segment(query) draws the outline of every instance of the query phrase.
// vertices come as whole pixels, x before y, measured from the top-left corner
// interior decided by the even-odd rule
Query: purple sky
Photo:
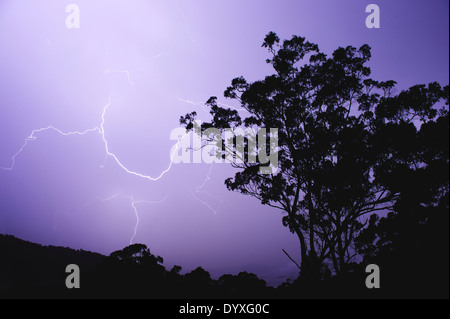
[[[437,81],[448,85],[449,71],[449,2],[445,0],[420,1],[248,0],[70,0],[21,1],[1,0],[0,5],[0,167],[13,169],[0,169],[0,232],[43,244],[68,246],[108,254],[133,242],[147,243],[153,253],[164,257],[167,268],[179,263],[186,272],[200,265],[214,274],[243,270],[254,271],[271,283],[279,283],[289,276],[296,277],[296,267],[283,253],[283,248],[298,260],[300,255],[298,240],[281,225],[281,212],[260,205],[257,200],[225,190],[224,180],[234,175],[234,170],[225,165],[173,165],[157,182],[131,173],[157,178],[170,167],[170,151],[176,142],[169,140],[170,131],[178,127],[179,117],[196,109],[204,120],[209,120],[208,112],[199,105],[213,95],[220,96],[233,78],[243,75],[250,81],[257,80],[273,72],[265,61],[269,54],[260,46],[268,31],[276,31],[282,39],[295,35],[305,36],[328,54],[340,46],[369,44],[373,48],[372,71],[376,80],[397,80],[399,91],[415,84]],[[365,27],[366,5],[377,3],[381,10],[381,29],[369,29]],[[76,3],[80,7],[81,29],[66,29],[66,5]],[[36,139],[23,143],[33,132]],[[221,98],[222,103],[232,103]]]

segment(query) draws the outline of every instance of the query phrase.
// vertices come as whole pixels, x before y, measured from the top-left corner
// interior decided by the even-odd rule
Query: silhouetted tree
[[[161,294],[164,287],[166,270],[163,265],[163,258],[151,254],[150,250],[146,245],[140,244],[133,244],[121,250],[113,252],[109,257],[107,257],[97,270],[96,275],[96,281],[95,285],[100,292],[113,295],[115,297],[123,297],[132,298],[137,296],[156,297]]]
[[[399,197],[394,207],[394,212],[382,218],[375,215],[371,216],[368,226],[357,238],[357,246],[364,259],[364,264],[375,263],[383,267],[390,280],[390,290],[395,291],[399,288],[415,296],[427,297],[448,295],[449,243],[449,116],[447,111],[441,111],[436,120],[424,122],[418,130],[410,123],[382,125],[384,131],[396,129],[397,133],[390,139],[395,138],[395,147],[389,148],[382,144],[380,154],[383,159],[380,163],[378,173],[388,188],[398,193]],[[446,104],[448,105],[448,87],[445,91]]]
[[[152,255],[149,248],[143,244],[135,244],[127,247],[122,250],[113,252],[110,256],[110,258],[118,262],[130,265],[142,265],[146,266],[150,265],[154,266],[159,264],[163,264],[164,261],[162,257]]]
[[[226,179],[227,189],[257,198],[261,203],[284,211],[283,224],[299,237],[301,252],[301,267],[304,278],[319,278],[323,272],[324,262],[329,257],[337,274],[347,271],[355,256],[354,239],[364,227],[362,216],[379,211],[392,211],[400,195],[400,189],[392,188],[387,166],[393,161],[407,166],[415,164],[413,158],[405,157],[401,150],[393,151],[401,143],[414,144],[416,132],[414,126],[432,121],[439,114],[434,107],[443,99],[448,88],[443,90],[439,84],[433,83],[428,86],[416,86],[394,97],[393,92],[396,83],[392,81],[379,82],[370,78],[371,71],[367,64],[371,57],[370,46],[338,48],[330,58],[320,51],[317,45],[297,36],[282,43],[276,34],[272,32],[266,36],[263,46],[269,50],[272,57],[266,61],[273,66],[275,73],[260,81],[249,83],[242,77],[234,79],[223,95],[227,98],[237,100],[249,116],[243,118],[239,111],[220,107],[216,97],[211,97],[206,103],[211,109],[212,121],[198,126],[195,111],[180,118],[180,123],[204,137],[208,143],[214,142],[217,137],[207,133],[209,128],[217,128],[224,134],[229,129],[247,129],[278,128],[278,143],[275,147],[279,160],[277,170],[273,166],[269,175],[260,169],[264,164],[248,161],[250,154],[258,154],[258,147],[246,137],[235,138],[233,148],[219,148],[218,156],[224,158],[245,146],[243,163],[236,162],[231,165],[239,169],[234,178]]]
[[[252,296],[252,298],[256,298],[267,297],[269,290],[267,286],[265,281],[259,278],[254,274],[249,273],[245,272],[240,272],[237,276],[231,275],[224,275],[220,277],[218,281],[218,285],[221,289],[222,293],[224,297],[233,298],[245,298],[245,296]]]
[[[191,298],[206,298],[211,297],[212,292],[213,294],[214,283],[209,273],[201,267],[199,267],[194,270],[184,275],[184,282],[186,290],[186,294]]]

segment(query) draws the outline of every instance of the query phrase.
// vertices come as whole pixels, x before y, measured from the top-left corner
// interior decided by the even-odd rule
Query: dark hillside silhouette
[[[365,286],[366,273],[363,264],[354,265],[353,270],[344,276],[330,276],[319,281],[312,282],[301,277],[292,282],[288,281],[277,287],[268,287],[265,281],[250,273],[242,272],[236,275],[225,274],[216,280],[211,278],[210,274],[200,267],[182,276],[180,266],[175,266],[170,270],[165,269],[162,258],[151,254],[149,249],[144,245],[138,244],[127,247],[108,256],[60,247],[46,247],[21,240],[11,236],[0,235],[0,298],[56,298],[127,299],[131,298],[146,299],[282,299],[345,298],[400,298],[404,297],[419,298],[448,298],[448,283],[442,275],[445,264],[431,264],[420,270],[427,263],[420,263],[408,269],[402,258],[412,256],[403,254],[398,255],[380,254],[377,260],[384,265],[382,281],[384,290],[368,290]],[[65,280],[67,275],[64,271],[66,266],[73,263],[78,264],[81,270],[81,289],[70,290],[65,287]],[[426,251],[416,251],[415,260],[425,255]],[[420,279],[419,284],[412,284],[411,278]],[[440,258],[433,257],[432,261],[441,262]],[[431,268],[435,273],[427,273]]]
[[[67,275],[65,272],[66,267],[71,264],[77,264],[80,268],[83,277],[87,276],[95,270],[100,264],[104,260],[105,256],[95,253],[63,247],[45,246],[18,239],[12,236],[0,235],[0,296],[7,297],[30,297],[34,298],[39,297],[54,296],[54,292],[66,292],[65,281]]]
[[[237,275],[224,275],[218,280],[214,280],[207,271],[200,267],[181,276],[181,266],[175,266],[170,270],[166,270],[163,264],[163,258],[152,255],[146,245],[138,244],[132,245],[106,256],[85,251],[80,251],[62,247],[44,246],[21,240],[12,236],[0,235],[0,298],[7,298],[148,298],[157,299],[238,298],[251,298],[255,297],[268,298],[274,297],[274,288],[266,286],[266,283],[255,275],[244,272]],[[79,266],[81,271],[81,288],[70,290],[65,286],[66,276],[65,269],[68,264],[75,264]]]

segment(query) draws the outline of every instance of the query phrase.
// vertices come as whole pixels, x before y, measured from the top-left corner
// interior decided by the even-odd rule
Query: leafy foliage
[[[364,216],[374,212],[393,212],[404,200],[407,192],[414,192],[424,196],[431,192],[436,203],[448,187],[448,153],[443,152],[442,134],[447,134],[448,108],[442,105],[444,100],[448,107],[448,86],[442,89],[441,84],[417,85],[394,96],[396,81],[379,82],[370,78],[371,70],[367,65],[371,57],[370,46],[338,48],[330,57],[320,51],[317,45],[297,36],[283,42],[272,31],[266,37],[262,46],[268,50],[271,57],[266,62],[272,65],[275,73],[262,80],[249,83],[243,76],[234,79],[224,93],[225,98],[237,100],[249,115],[244,119],[238,111],[219,107],[216,97],[211,97],[206,103],[211,109],[212,120],[193,131],[200,134],[213,127],[224,132],[227,128],[242,129],[278,128],[278,169],[269,175],[260,173],[261,164],[248,161],[252,145],[245,137],[240,138],[246,149],[244,162],[231,164],[239,171],[225,182],[227,189],[257,198],[263,204],[284,211],[283,224],[299,237],[302,259],[302,272],[305,277],[322,277],[324,262],[330,262],[335,273],[339,274],[350,271],[358,253],[354,240],[366,225]],[[197,113],[190,113],[179,120],[189,130],[193,130]],[[426,183],[414,183],[418,188],[404,187],[412,180],[418,181],[424,172],[430,177]],[[218,155],[223,157],[241,147],[235,139],[234,149],[225,149]]]

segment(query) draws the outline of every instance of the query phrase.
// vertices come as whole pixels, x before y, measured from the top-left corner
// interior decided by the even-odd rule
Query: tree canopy
[[[225,158],[245,146],[244,159],[231,163],[238,170],[234,177],[225,181],[227,189],[257,198],[263,204],[284,211],[283,224],[298,237],[300,244],[302,273],[307,278],[321,277],[330,263],[335,273],[346,273],[358,254],[354,241],[367,225],[367,215],[376,212],[394,212],[404,203],[412,199],[416,202],[425,197],[423,205],[436,205],[442,197],[448,195],[448,146],[443,135],[448,135],[448,86],[442,88],[440,84],[417,85],[396,95],[396,81],[377,81],[371,78],[371,70],[367,65],[371,58],[370,46],[338,48],[330,57],[320,51],[319,46],[297,35],[283,42],[272,32],[266,36],[262,46],[268,50],[270,57],[265,61],[273,67],[274,73],[261,80],[250,83],[243,77],[234,78],[223,97],[238,101],[245,112],[219,106],[218,98],[214,96],[207,101],[212,118],[210,122],[198,125],[195,111],[180,118],[180,124],[204,137],[205,145],[217,142],[217,138],[208,134],[208,129],[215,128],[224,133],[231,128],[236,134],[232,148],[218,144],[217,157]],[[249,160],[252,154],[262,157],[257,146],[246,136],[238,136],[245,129],[259,130],[263,128],[274,128],[278,130],[276,144],[268,142],[278,157],[277,167],[272,167],[269,175],[261,171],[262,163]]]

